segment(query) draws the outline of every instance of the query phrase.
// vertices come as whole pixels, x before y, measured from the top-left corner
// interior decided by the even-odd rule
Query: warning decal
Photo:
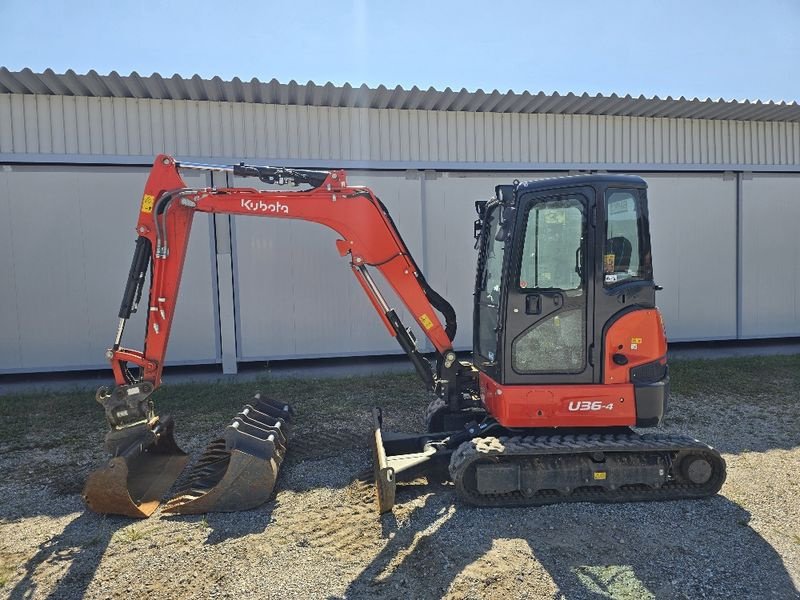
[[[141,212],[146,213],[151,213],[153,209],[154,201],[154,196],[148,194],[144,194],[141,206]]]
[[[426,330],[430,330],[434,325],[433,321],[430,318],[427,314],[422,314],[419,318],[420,323]]]

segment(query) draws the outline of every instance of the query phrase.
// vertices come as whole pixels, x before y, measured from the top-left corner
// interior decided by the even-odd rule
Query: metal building
[[[495,183],[588,171],[630,172],[642,175],[649,183],[655,268],[669,337],[674,341],[800,336],[800,116],[798,104],[574,95],[393,89],[307,84],[133,75],[131,76],[0,70],[0,374],[105,367],[104,352],[113,337],[118,305],[133,246],[133,228],[149,163],[161,151],[195,161],[348,168],[351,183],[370,185],[387,205],[431,284],[453,303],[461,319],[456,348],[471,347],[471,307],[475,257],[472,237],[473,201],[490,197]],[[335,233],[310,223],[204,215],[195,223],[170,351],[171,364],[222,363],[226,371],[235,370],[237,361],[392,353],[399,352],[334,248]],[[190,174],[190,185],[233,184]],[[126,337],[143,328],[133,324]]]

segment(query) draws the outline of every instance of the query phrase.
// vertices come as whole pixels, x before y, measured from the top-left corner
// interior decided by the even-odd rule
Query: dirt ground
[[[367,442],[370,406],[383,403],[386,429],[419,430],[427,396],[410,375],[391,375],[362,379],[248,383],[213,387],[179,386],[156,402],[177,416],[179,444],[196,453],[256,389],[292,400],[299,414],[275,499],[253,511],[195,517],[156,516],[143,521],[97,515],[85,510],[79,495],[85,475],[104,460],[100,446],[105,425],[90,392],[0,398],[0,594],[10,598],[209,598],[610,598],[800,598],[800,361],[795,357],[732,361],[696,361],[673,367],[675,390],[667,430],[688,433],[723,451],[730,472],[720,495],[706,500],[610,505],[578,503],[535,508],[476,509],[458,502],[451,485],[414,481],[401,486],[393,514],[377,517],[374,494],[365,474],[371,463]],[[766,371],[771,379],[768,386],[754,384]]]

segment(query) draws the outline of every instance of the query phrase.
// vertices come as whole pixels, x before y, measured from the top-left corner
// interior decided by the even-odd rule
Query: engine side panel
[[[614,384],[548,385],[532,386],[514,385],[502,386],[481,371],[479,378],[481,398],[489,413],[505,428],[598,427],[632,426],[636,424],[636,404],[633,384]]]
[[[605,332],[603,360],[603,384],[619,384],[631,382],[630,369],[667,357],[667,342],[661,316],[657,309],[641,309],[626,313],[611,324]]]

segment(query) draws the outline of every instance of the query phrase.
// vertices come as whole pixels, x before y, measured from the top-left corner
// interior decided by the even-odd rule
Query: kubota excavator
[[[244,165],[222,166],[181,162],[161,154],[154,163],[141,200],[135,251],[120,310],[116,338],[108,353],[116,386],[97,390],[110,427],[105,444],[113,459],[90,476],[83,493],[88,506],[99,512],[145,517],[153,512],[178,478],[189,458],[175,443],[173,420],[156,415],[150,395],[159,387],[194,213],[220,213],[312,221],[328,226],[341,236],[336,243],[387,329],[409,357],[428,390],[435,395],[426,412],[427,433],[397,434],[382,431],[380,408],[373,411],[372,442],[379,511],[386,512],[395,504],[396,476],[445,463],[458,495],[468,503],[489,506],[533,505],[567,501],[634,501],[704,497],[718,493],[726,477],[725,464],[718,451],[690,437],[667,434],[641,434],[632,429],[659,426],[666,410],[669,386],[665,330],[655,303],[646,185],[640,177],[617,175],[581,175],[496,186],[492,200],[476,202],[475,236],[478,253],[474,300],[472,361],[460,360],[452,347],[457,320],[452,306],[429,286],[385,208],[369,188],[348,185],[344,171],[320,171]],[[226,429],[224,435],[211,443],[163,507],[166,512],[181,513],[243,510],[268,500],[285,453],[293,412],[287,404],[256,395]],[[179,169],[217,170],[273,184],[273,189],[229,188],[187,188]],[[411,330],[404,325],[371,276],[370,268],[380,271],[435,348],[434,357],[422,355]],[[120,346],[126,321],[137,308],[150,270],[144,350],[136,351]]]

